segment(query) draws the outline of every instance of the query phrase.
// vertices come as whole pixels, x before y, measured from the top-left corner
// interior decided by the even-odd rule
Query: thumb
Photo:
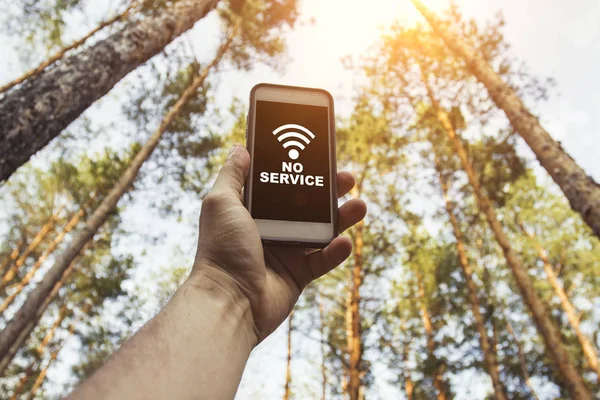
[[[241,196],[243,186],[250,167],[250,158],[249,154],[244,146],[237,144],[232,147],[222,168],[213,186],[212,193],[216,194],[221,193],[234,192],[238,198]]]

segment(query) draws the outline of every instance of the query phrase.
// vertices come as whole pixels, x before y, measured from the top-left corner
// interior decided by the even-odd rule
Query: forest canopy
[[[86,0],[0,1],[2,50],[8,55],[0,79],[0,399],[61,398],[98,370],[108,358],[166,304],[188,275],[194,261],[200,209],[233,143],[245,143],[249,88],[262,81],[326,88],[336,100],[337,169],[354,173],[356,185],[339,203],[361,197],[369,208],[367,219],[343,233],[353,243],[353,254],[337,268],[308,286],[284,324],[253,351],[238,393],[238,398],[329,399],[591,399],[600,394],[600,171],[596,162],[599,99],[580,95],[600,83],[594,69],[593,42],[555,42],[565,56],[552,62],[551,39],[539,36],[554,31],[550,12],[562,16],[560,7],[534,2],[549,18],[532,21],[530,31],[517,18],[534,19],[509,2],[376,1],[372,2],[300,0],[117,0],[105,3]],[[322,186],[324,179],[284,165],[281,173],[261,173],[261,182]],[[572,15],[598,15],[600,10],[580,1],[573,5]]]

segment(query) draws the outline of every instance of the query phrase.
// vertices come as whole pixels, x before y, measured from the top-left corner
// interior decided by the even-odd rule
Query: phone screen
[[[256,105],[254,131],[254,154],[252,179],[251,214],[254,219],[327,223],[331,222],[330,190],[329,135],[329,112],[328,107],[257,100]]]

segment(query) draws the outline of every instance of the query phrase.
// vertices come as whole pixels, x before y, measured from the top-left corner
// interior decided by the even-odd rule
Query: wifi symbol
[[[301,150],[305,149],[306,145],[308,145],[315,136],[311,131],[301,125],[293,124],[288,124],[280,126],[272,132],[276,136],[285,131],[289,130],[289,131],[278,136],[278,141],[282,143],[284,148],[286,149],[290,147],[296,147]],[[290,159],[294,160],[298,159],[300,152],[295,148],[291,148],[288,153]],[[294,139],[299,139],[300,141]]]

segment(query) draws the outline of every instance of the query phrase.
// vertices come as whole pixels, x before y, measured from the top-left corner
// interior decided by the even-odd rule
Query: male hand
[[[250,214],[242,203],[242,190],[250,165],[250,156],[242,145],[236,145],[231,151],[212,189],[203,202],[200,220],[200,234],[196,259],[190,280],[199,283],[208,280],[229,292],[236,301],[249,301],[257,343],[263,340],[283,322],[297,301],[303,289],[312,281],[329,272],[348,258],[352,250],[351,240],[344,237],[337,237],[324,249],[317,251],[307,249],[287,247],[263,246],[256,226]],[[339,228],[341,233],[361,220],[366,216],[366,205],[362,200],[352,199],[339,208]],[[351,174],[342,172],[337,175],[338,193],[340,197],[349,192],[356,182]]]

